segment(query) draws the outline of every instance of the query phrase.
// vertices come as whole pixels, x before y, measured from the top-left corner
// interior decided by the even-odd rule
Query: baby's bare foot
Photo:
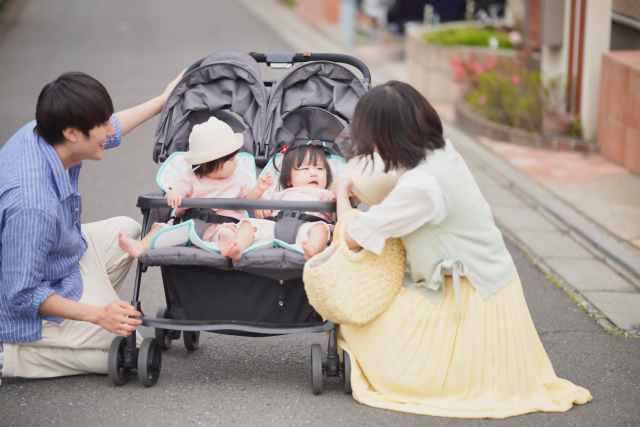
[[[302,247],[304,252],[305,258],[307,260],[316,255],[318,252],[317,248],[316,248],[311,244],[307,241],[302,243]]]
[[[221,255],[228,257],[234,260],[240,260],[242,257],[242,251],[238,241],[234,239],[229,245],[223,248],[221,245]]]
[[[121,231],[119,234],[119,245],[121,249],[135,258],[139,258],[140,254],[144,252],[144,248],[140,241],[131,238],[127,236]]]

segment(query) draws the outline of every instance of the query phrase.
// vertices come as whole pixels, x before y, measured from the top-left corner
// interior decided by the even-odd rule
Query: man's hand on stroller
[[[180,206],[182,202],[183,197],[181,193],[177,190],[170,190],[166,193],[165,198],[166,196],[167,200],[168,205],[174,209]]]
[[[137,311],[128,302],[117,300],[106,306],[99,308],[96,318],[92,323],[100,326],[110,332],[125,336],[129,336],[142,322],[141,320],[133,317],[141,317],[141,313]]]

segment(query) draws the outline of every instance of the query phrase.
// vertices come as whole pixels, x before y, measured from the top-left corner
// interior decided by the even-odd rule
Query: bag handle
[[[342,216],[337,223],[334,230],[333,237],[332,245],[338,246],[342,244],[346,244],[345,240],[344,235],[346,231],[346,227],[349,221],[354,218],[358,218],[360,211],[357,209],[351,209],[346,212]]]

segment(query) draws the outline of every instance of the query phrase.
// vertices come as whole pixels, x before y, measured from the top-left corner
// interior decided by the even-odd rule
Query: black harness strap
[[[281,211],[275,216],[266,217],[265,219],[277,222],[285,218],[291,218],[298,219],[305,222],[316,222],[320,221],[324,222],[328,224],[332,224],[332,222],[324,220],[323,218],[317,216],[305,214],[299,211]]]
[[[182,214],[174,218],[174,225],[193,219],[197,219],[211,224],[232,223],[237,223],[240,221],[238,219],[231,217],[219,215],[213,210],[209,208],[193,208],[187,210]]]

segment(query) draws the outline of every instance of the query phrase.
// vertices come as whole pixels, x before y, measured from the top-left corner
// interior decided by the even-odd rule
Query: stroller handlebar
[[[184,198],[180,207],[183,208],[210,208],[236,210],[245,210],[264,209],[294,211],[301,211],[331,213],[336,212],[336,201],[309,202],[295,201],[278,201],[262,199],[234,199],[230,198],[206,199]],[[153,193],[145,193],[138,197],[137,207],[141,209],[152,209],[169,208],[167,201],[162,192],[158,191]]]
[[[367,66],[360,60],[352,56],[343,54],[321,53],[313,53],[309,52],[301,53],[264,53],[250,52],[249,55],[253,57],[258,63],[265,63],[271,67],[273,63],[275,68],[285,68],[278,65],[290,64],[313,61],[328,61],[350,65],[358,69],[362,74],[364,83],[371,83],[371,74]],[[204,59],[204,58],[193,63],[186,71],[185,75],[198,68]],[[264,83],[272,83],[270,80]]]

